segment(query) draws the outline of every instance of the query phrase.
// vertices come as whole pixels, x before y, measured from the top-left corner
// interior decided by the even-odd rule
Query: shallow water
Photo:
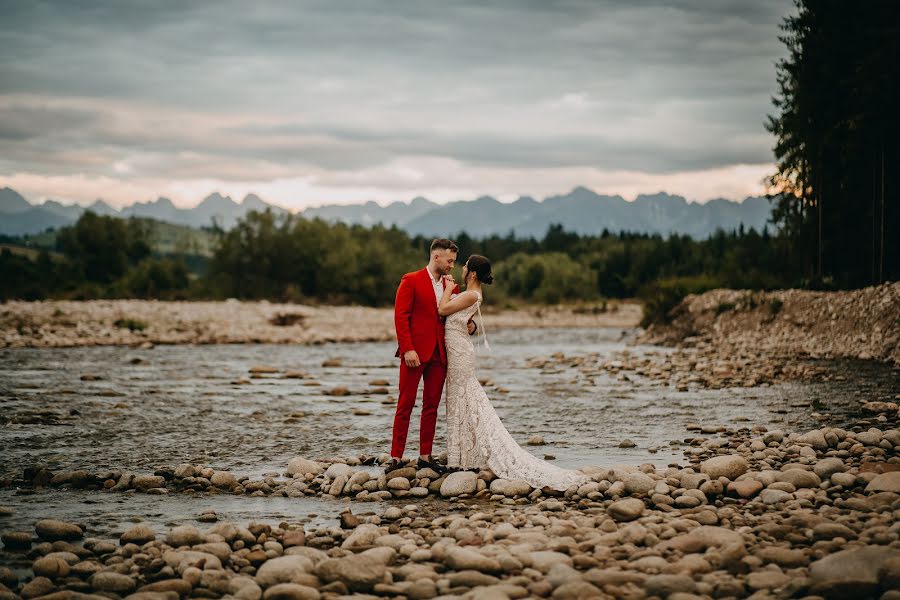
[[[387,342],[313,346],[265,345],[161,346],[150,349],[111,347],[0,350],[0,475],[20,475],[23,467],[41,464],[54,470],[79,468],[97,474],[112,468],[148,472],[188,461],[253,477],[282,472],[292,456],[315,458],[385,453],[389,446],[397,377],[396,346]],[[593,353],[603,357],[624,349],[631,332],[622,329],[542,330],[491,331],[491,353],[479,349],[479,378],[490,380],[486,391],[513,437],[523,443],[533,434],[543,435],[548,445],[528,447],[539,456],[554,455],[557,464],[568,467],[652,463],[659,467],[684,461],[682,440],[698,435],[685,430],[689,423],[743,427],[756,425],[793,430],[845,423],[857,413],[860,401],[895,398],[900,391],[897,375],[887,366],[862,362],[829,364],[845,378],[839,381],[683,392],[637,376],[625,381],[603,374],[586,376],[580,369],[563,366],[542,369],[526,366],[528,359],[561,352],[570,357]],[[190,521],[209,507],[234,520],[298,521],[310,513],[336,515],[347,502],[307,499],[122,495],[99,492],[42,491],[32,496],[16,496],[13,489],[0,490],[0,504],[16,509],[14,520],[25,526],[46,515],[90,522],[92,532],[113,533],[134,519],[160,524]],[[307,379],[285,379],[281,374],[267,375],[242,386],[232,383],[257,364],[307,373]],[[418,410],[411,425],[407,457],[418,452]],[[444,427],[439,417],[436,452],[444,445]],[[333,397],[325,392],[340,385],[351,394]],[[372,381],[387,380],[388,394],[379,393]],[[634,346],[631,353],[662,352],[659,348]],[[325,359],[340,359],[341,367],[322,367]],[[618,448],[626,437],[637,445],[633,448]],[[100,381],[81,381],[84,374],[100,375]]]
[[[0,351],[0,413],[5,426],[0,431],[4,475],[10,475],[29,465],[44,464],[53,469],[83,468],[93,472],[116,468],[145,471],[189,461],[252,476],[283,471],[289,459],[299,455],[315,458],[383,453],[389,446],[398,368],[392,343],[363,343],[314,346],[264,345],[162,346],[146,350],[116,347],[53,349],[7,349]],[[896,384],[888,367],[868,363],[835,365],[848,379],[823,383],[682,392],[635,376],[624,382],[604,374],[587,377],[574,367],[550,367],[543,370],[525,366],[528,359],[560,352],[572,357],[596,352],[601,358],[626,347],[627,331],[616,329],[586,330],[509,330],[492,333],[492,352],[479,349],[479,377],[490,381],[486,390],[508,429],[520,443],[535,433],[543,436],[549,445],[533,448],[537,454],[553,454],[562,466],[651,462],[664,465],[681,459],[680,450],[647,451],[686,437],[685,426],[692,422],[730,426],[809,427],[822,423],[811,416],[814,405],[837,417],[855,410],[861,398],[890,397]],[[248,385],[233,384],[257,364],[307,373],[308,379],[287,379],[278,374],[251,379]],[[418,451],[418,412],[412,420],[407,456]],[[444,442],[444,428],[440,418],[434,447],[439,452]],[[326,392],[338,386],[349,388],[348,396],[330,396]],[[388,380],[387,394],[377,393],[376,380]],[[617,447],[627,437],[638,445],[627,450]],[[341,367],[322,367],[325,359],[340,359]],[[660,352],[659,348],[635,346],[631,352]],[[100,375],[100,381],[80,381],[84,374]]]

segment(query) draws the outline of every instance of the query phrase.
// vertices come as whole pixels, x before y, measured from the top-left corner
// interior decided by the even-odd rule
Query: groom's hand
[[[474,335],[477,329],[477,325],[473,319],[470,319],[467,323],[467,328],[469,336]]]
[[[403,358],[405,363],[407,367],[412,368],[420,367],[421,363],[417,353],[415,350],[412,350],[404,353]]]

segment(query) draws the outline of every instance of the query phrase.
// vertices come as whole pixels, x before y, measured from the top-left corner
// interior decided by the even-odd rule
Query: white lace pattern
[[[519,446],[506,429],[489,400],[475,374],[475,351],[467,331],[467,322],[480,308],[481,296],[475,292],[463,292],[476,294],[479,299],[471,306],[447,317],[445,324],[445,340],[448,360],[446,410],[448,433],[448,463],[449,467],[474,468],[488,468],[500,478],[525,481],[535,488],[549,487],[558,490],[565,490],[572,486],[590,481],[588,477],[576,471],[561,468],[537,458]]]

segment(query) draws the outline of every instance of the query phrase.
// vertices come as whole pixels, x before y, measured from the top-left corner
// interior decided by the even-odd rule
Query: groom
[[[420,380],[424,379],[420,433],[420,453],[417,468],[430,468],[440,473],[447,470],[435,462],[431,455],[438,409],[445,380],[447,367],[443,319],[439,316],[437,307],[445,286],[444,277],[453,269],[458,251],[456,244],[449,239],[437,238],[431,243],[429,263],[424,269],[404,275],[397,290],[394,313],[398,348],[396,356],[401,358],[398,403],[393,425],[391,459],[385,469],[385,474],[404,466],[403,455],[405,449],[411,413],[414,407]],[[473,334],[476,328],[474,321],[469,320],[469,333]]]

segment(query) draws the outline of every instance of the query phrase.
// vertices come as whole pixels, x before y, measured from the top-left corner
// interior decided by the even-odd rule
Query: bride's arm
[[[451,299],[453,292],[451,286],[447,286],[444,291],[438,307],[439,316],[448,316],[473,305],[476,301],[478,296],[473,292],[464,292]]]

